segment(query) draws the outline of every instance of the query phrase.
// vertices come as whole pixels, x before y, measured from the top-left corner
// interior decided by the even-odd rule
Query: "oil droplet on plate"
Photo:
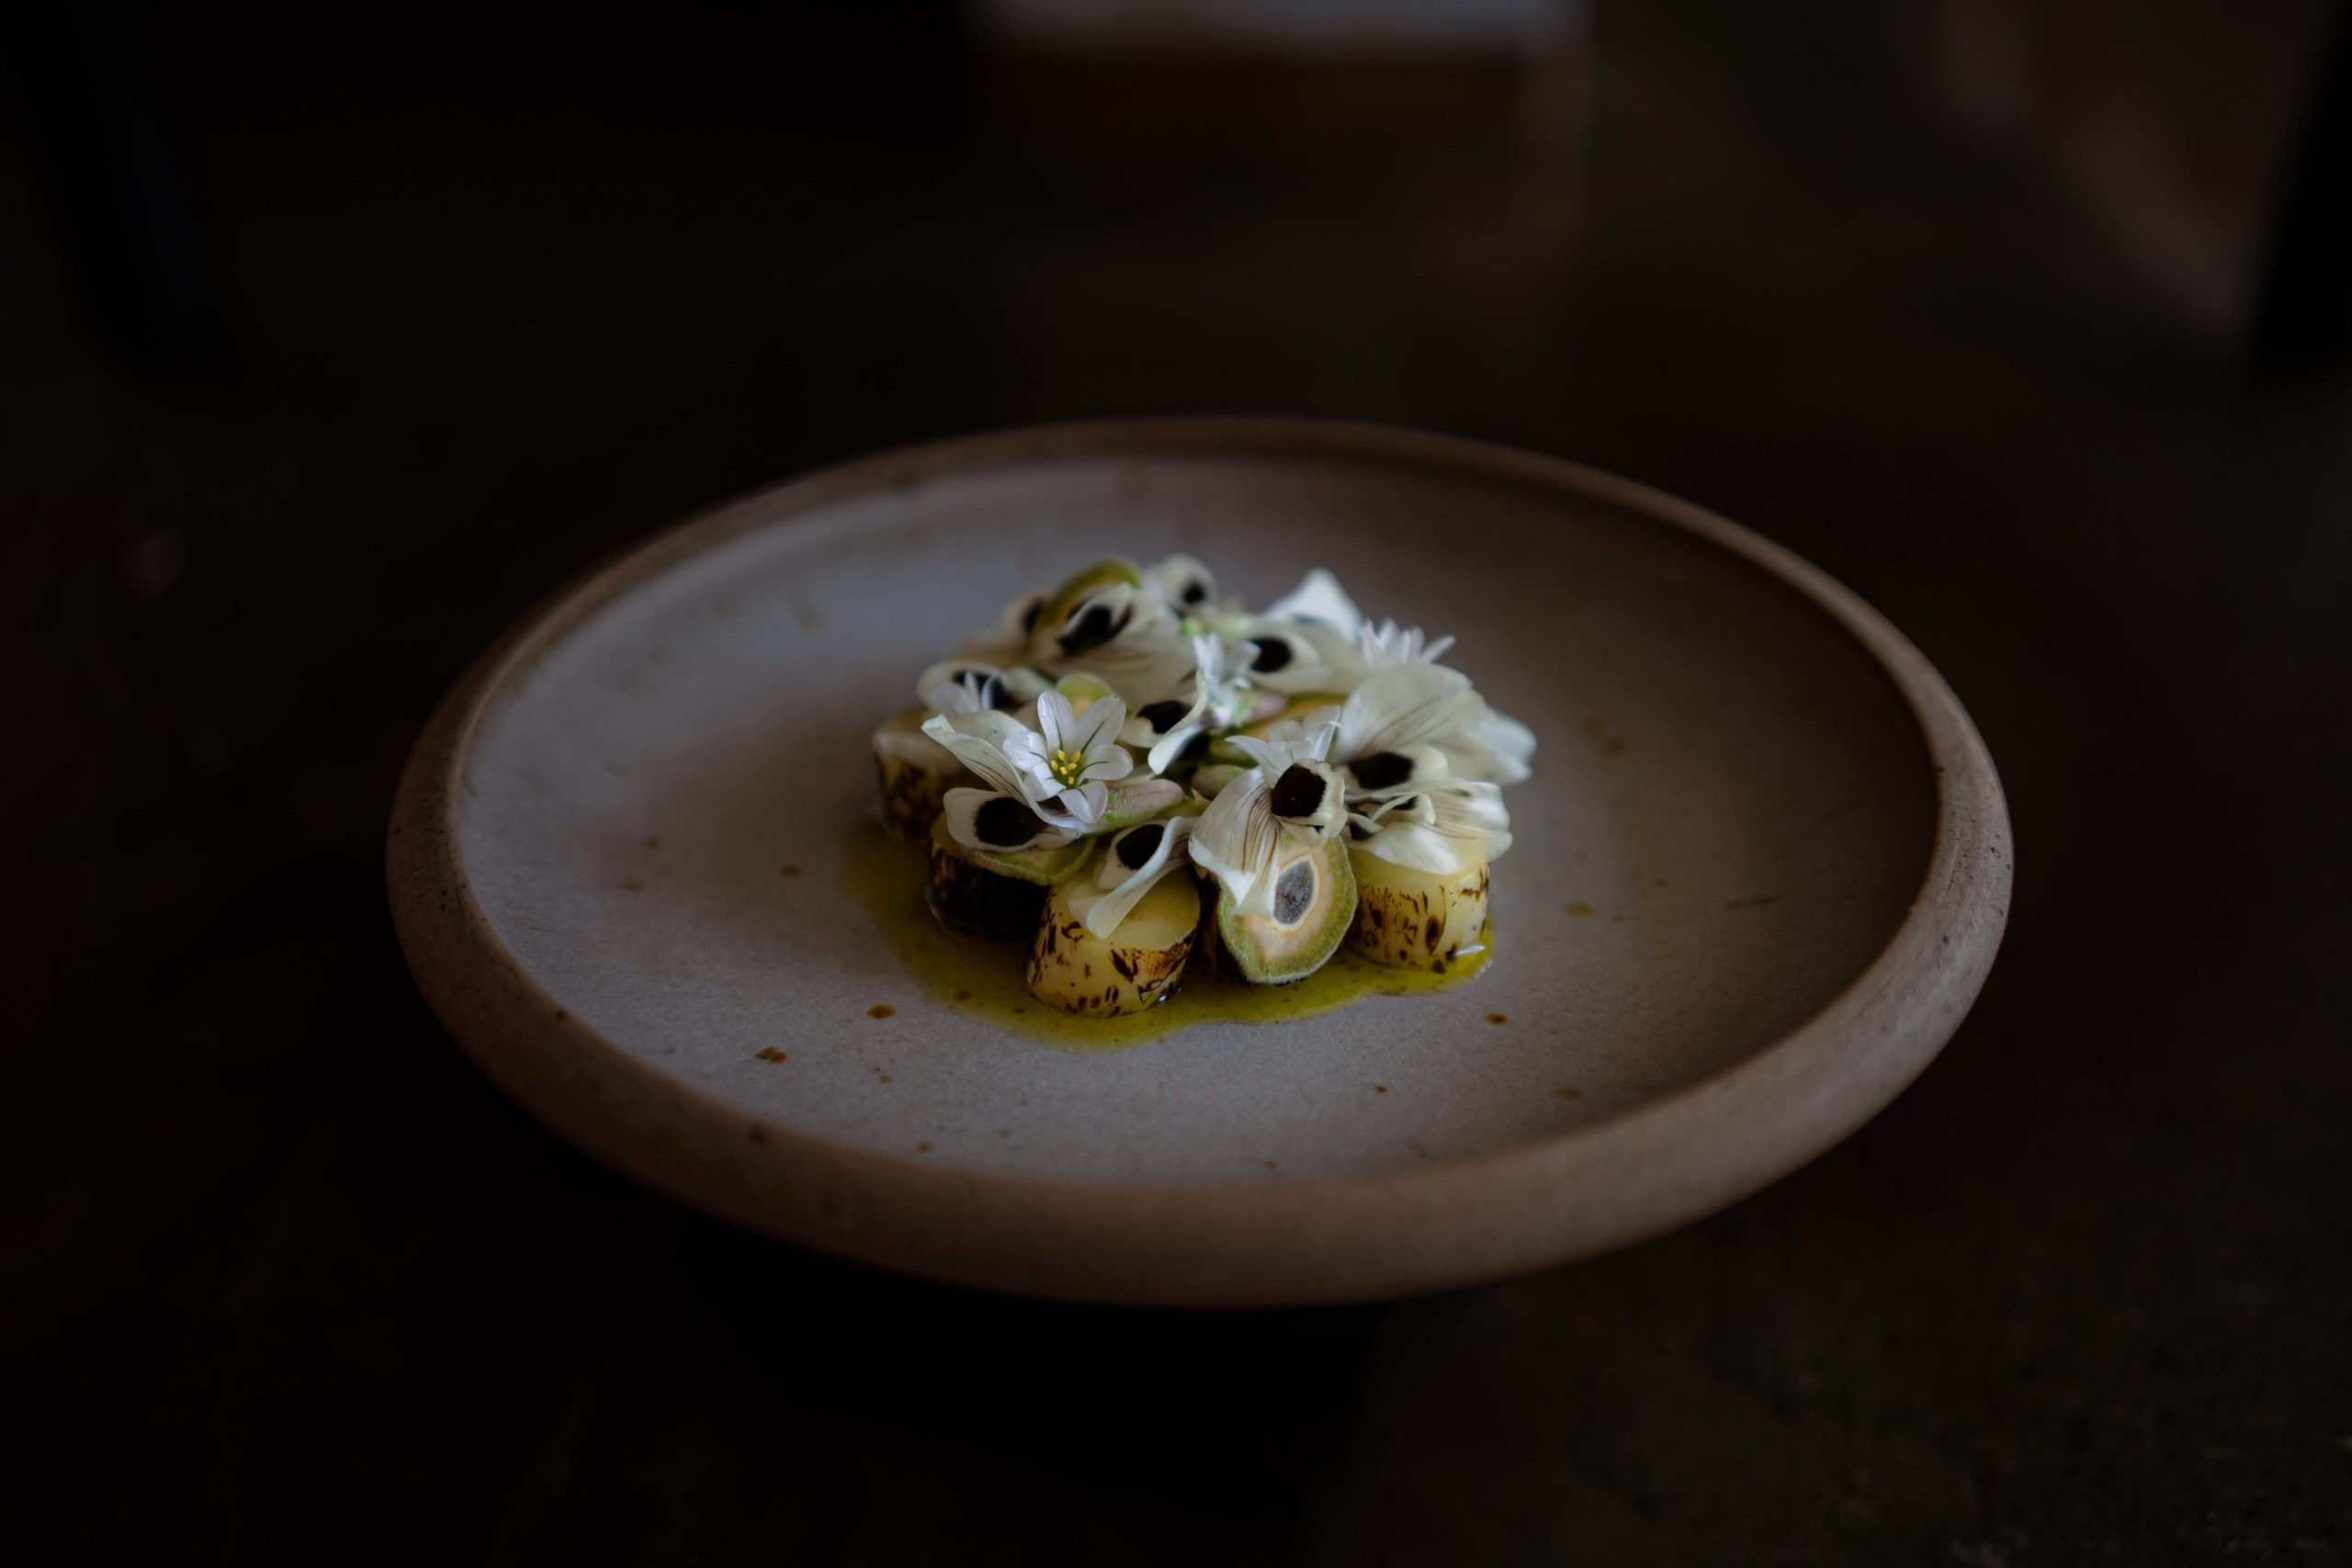
[[[867,1009],[867,1016],[878,1020],[890,1018],[895,1015],[897,1010],[891,1004],[878,1003]]]
[[[1508,1023],[1509,1020],[1507,1014],[1500,1012],[1490,1012],[1487,1017],[1487,1021],[1491,1025],[1500,1026]]]
[[[1566,906],[1566,912],[1573,918],[1583,919],[1593,918],[1597,912],[1595,907],[1591,903],[1582,900],[1569,901]]]

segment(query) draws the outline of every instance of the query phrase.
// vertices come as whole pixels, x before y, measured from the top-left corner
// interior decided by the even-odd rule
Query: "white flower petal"
[[[1197,685],[1213,686],[1227,679],[1229,663],[1226,643],[1222,637],[1213,633],[1195,633],[1189,637],[1194,659],[1194,679]]]
[[[1205,727],[1193,720],[1185,720],[1151,745],[1146,760],[1148,767],[1155,773],[1164,773],[1183,756],[1186,750],[1204,730]]]
[[[1216,602],[1216,581],[1206,567],[1193,557],[1179,552],[1142,570],[1145,588],[1183,614]]]
[[[1359,654],[1367,671],[1414,663],[1435,663],[1456,641],[1451,635],[1426,642],[1421,628],[1400,628],[1394,620],[1384,620],[1376,627],[1367,621],[1358,631]]]
[[[1185,797],[1186,790],[1172,781],[1152,777],[1138,777],[1123,781],[1108,788],[1103,818],[1120,821],[1134,821],[1175,805]]]
[[[1051,589],[1040,589],[1020,595],[1007,604],[993,626],[960,649],[964,657],[1001,666],[1019,662],[1025,655],[1035,618],[1050,597]]]
[[[1304,621],[1317,621],[1336,628],[1352,639],[1364,617],[1330,571],[1319,567],[1308,571],[1293,592],[1268,607],[1265,615]]]
[[[1401,790],[1387,795],[1356,801],[1351,814],[1351,823],[1361,824],[1367,833],[1401,821],[1435,822],[1436,808],[1428,792],[1421,790]]]
[[[1456,776],[1486,780],[1503,784],[1518,784],[1531,776],[1536,738],[1527,726],[1485,706],[1482,701],[1478,713],[1457,732],[1439,741]]]
[[[1190,701],[1185,712],[1163,729],[1142,720],[1130,722],[1121,739],[1130,745],[1148,748],[1148,764],[1154,772],[1164,772],[1182,758],[1187,748],[1204,731],[1228,729],[1249,721],[1254,713],[1255,694],[1249,691],[1244,677],[1227,675],[1227,645],[1217,636],[1203,634],[1191,637],[1194,665],[1189,682]],[[1281,698],[1271,698],[1272,712],[1280,712]]]
[[[1501,800],[1499,787],[1490,783],[1453,780],[1440,783],[1412,794],[1392,796],[1373,818],[1357,818],[1353,820],[1377,824],[1370,837],[1359,840],[1354,848],[1394,863],[1442,875],[1459,875],[1501,856],[1512,844],[1509,814]]]
[[[1069,735],[1077,721],[1074,708],[1069,698],[1057,691],[1048,690],[1040,694],[1036,701],[1038,723],[1043,741],[1041,756],[1067,748]]]
[[[1415,745],[1396,752],[1374,753],[1354,759],[1345,769],[1350,796],[1356,800],[1377,796],[1397,797],[1399,793],[1453,776],[1448,753],[1435,746]]]
[[[1348,698],[1339,717],[1340,732],[1332,754],[1343,762],[1385,751],[1401,751],[1419,744],[1441,745],[1484,712],[1484,705],[1464,674],[1439,666],[1412,663],[1374,671]]]
[[[1050,770],[1046,739],[1024,729],[1003,741],[1002,750],[1007,760],[1016,771],[1021,785],[1019,792],[1033,801],[1046,801],[1054,798],[1064,786]]]
[[[949,750],[964,765],[1000,793],[1018,795],[1025,794],[1021,769],[1006,755],[1006,746],[1028,736],[1028,732],[1008,715],[991,710],[959,716],[934,715],[924,722],[922,731]]]
[[[1318,848],[1330,831],[1342,824],[1348,816],[1344,783],[1336,770],[1318,761],[1304,760],[1292,762],[1273,777],[1269,797],[1270,807],[1275,811],[1279,821],[1301,840]],[[1299,771],[1313,775],[1322,786],[1312,812],[1284,812],[1283,807],[1297,803],[1285,800],[1284,781]]]
[[[1037,670],[1024,666],[1003,668],[1000,672],[1003,697],[1014,705],[1027,705],[1054,682]]]
[[[1035,642],[1048,668],[1055,660],[1074,658],[1114,642],[1130,631],[1157,625],[1167,618],[1165,606],[1157,596],[1125,581],[1107,581],[1084,592],[1070,604],[1058,625],[1036,626]]]
[[[1317,692],[1346,693],[1361,682],[1364,668],[1355,635],[1315,621],[1297,621],[1269,615],[1253,618],[1227,634],[1235,649],[1231,661],[1237,675],[1246,679],[1252,686],[1292,694]]]
[[[1335,721],[1309,723],[1303,719],[1291,719],[1269,727],[1263,738],[1236,735],[1228,742],[1264,770],[1272,780],[1295,762],[1321,761],[1328,758],[1340,730]]]
[[[1245,735],[1236,735],[1227,739],[1227,744],[1250,759],[1252,764],[1272,775],[1277,774],[1289,763],[1289,748],[1284,743]]]
[[[975,690],[961,682],[940,684],[922,693],[922,701],[932,713],[952,716],[978,711],[988,705],[978,700]]]
[[[1092,874],[1096,887],[1106,890],[1118,887],[1137,872],[1147,872],[1171,858],[1171,852],[1180,848],[1182,839],[1190,835],[1191,818],[1179,818],[1163,824],[1137,824],[1105,840],[1105,852],[1097,859]],[[1119,852],[1143,828],[1159,826],[1163,830],[1155,838],[1155,848],[1142,865],[1131,868],[1121,863]],[[1184,859],[1179,853],[1172,858]]]
[[[1259,692],[1251,694],[1250,705],[1243,723],[1258,723],[1280,714],[1289,705],[1289,699],[1281,694],[1271,692]]]
[[[1161,829],[1159,842],[1144,864],[1130,871],[1118,859],[1118,846],[1127,833],[1112,840],[1101,855],[1095,873],[1096,890],[1073,893],[1069,899],[1070,908],[1091,933],[1102,940],[1111,937],[1137,902],[1170,873],[1186,868],[1185,848],[1193,827],[1192,819],[1177,817],[1154,825]],[[1131,828],[1129,834],[1142,830]]]
[[[1130,701],[1146,701],[1176,686],[1192,671],[1193,654],[1180,620],[1158,596],[1125,582],[1110,582],[1089,592],[1073,604],[1058,626],[1039,626],[1030,647],[1033,657],[1043,668],[1059,674],[1084,672],[1097,676]]]
[[[1117,742],[1128,716],[1125,702],[1116,696],[1108,696],[1091,704],[1083,715],[1074,719],[1074,730],[1082,730],[1082,736],[1071,749],[1080,756],[1087,768],[1115,766],[1116,772],[1095,773],[1091,776],[1113,778],[1123,776],[1132,764],[1132,760]]]
[[[1369,671],[1358,638],[1351,633],[1314,621],[1297,623],[1299,631],[1315,649],[1320,667],[1320,684],[1313,689],[1344,694],[1352,691]]]
[[[1272,810],[1269,783],[1261,770],[1251,770],[1222,789],[1193,825],[1188,850],[1194,863],[1216,878],[1244,914],[1270,915],[1272,909],[1274,859],[1280,838],[1280,826]]]
[[[1028,848],[1058,846],[1069,842],[1073,835],[1039,817],[1036,833],[1023,843],[1007,845],[984,841],[978,835],[975,824],[978,813],[993,800],[1021,797],[994,791],[967,788],[949,789],[943,797],[943,808],[951,838],[968,848],[992,852],[1012,852]]]
[[[1109,786],[1100,782],[1087,782],[1076,788],[1060,790],[1057,797],[1062,809],[1072,820],[1090,828],[1102,818],[1109,797]]]
[[[990,709],[959,716],[935,716],[926,720],[923,727],[927,732],[934,732],[939,728],[944,728],[958,735],[979,740],[1001,749],[1016,737],[1034,734],[1011,715],[1001,710]]]
[[[1248,773],[1255,773],[1254,769],[1244,769],[1223,763],[1204,763],[1193,773],[1189,782],[1193,791],[1204,801],[1214,799],[1229,784]]]
[[[1067,671],[1081,671],[1098,676],[1125,699],[1140,704],[1175,688],[1190,673],[1193,655],[1182,637],[1170,636],[1130,640],[1084,657],[1062,661],[1058,667]]]
[[[1126,718],[1125,705],[1117,697],[1106,696],[1090,705],[1083,715],[1075,713],[1067,696],[1049,690],[1037,700],[1041,733],[1014,735],[1003,744],[1007,758],[1020,773],[1023,794],[1035,801],[1063,797],[1066,808],[1091,820],[1082,807],[1069,802],[1095,799],[1094,815],[1101,809],[1097,794],[1110,782],[1124,778],[1134,770],[1133,757],[1118,741]]]
[[[1229,729],[1250,722],[1256,708],[1256,694],[1251,693],[1237,682],[1221,684],[1212,694],[1203,723],[1212,729]]]
[[[986,705],[1007,713],[1026,707],[1050,682],[1034,670],[1022,667],[993,669],[972,660],[945,660],[924,672],[924,679],[944,674],[952,680],[957,674],[968,674],[988,671],[993,679]]]
[[[924,671],[916,682],[917,694],[934,711],[954,714],[973,712],[994,706],[1002,689],[1002,672],[994,665],[969,659],[960,658],[939,661]],[[939,696],[943,690],[949,694],[948,703],[955,705],[943,705]],[[967,695],[980,700],[967,701]]]
[[[1238,600],[1228,600],[1213,606],[1201,606],[1184,618],[1186,630],[1193,635],[1214,634],[1228,641],[1239,639],[1249,625],[1261,617],[1241,605]]]

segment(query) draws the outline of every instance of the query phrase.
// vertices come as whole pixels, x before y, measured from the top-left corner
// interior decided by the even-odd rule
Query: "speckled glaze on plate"
[[[458,1041],[504,1090],[594,1156],[707,1212],[833,1254],[951,1281],[1075,1300],[1261,1306],[1374,1298],[1498,1279],[1624,1244],[1722,1208],[1826,1149],[1901,1091],[1955,1030],[1994,960],[2009,897],[2008,824],[1996,771],[1959,703],[1917,652],[1853,595],[1779,548],[1684,502],[1561,461],[1426,434],[1325,423],[1223,419],[1070,425],[956,441],[853,463],[749,497],[654,539],[529,615],[458,682],[417,743],[395,806],[388,859],[396,924],[422,987]],[[1017,592],[1112,549],[1147,558],[1182,548],[1257,602],[1329,563],[1367,608],[1462,638],[1453,660],[1542,739],[1534,780],[1510,792],[1518,844],[1495,868],[1496,959],[1472,985],[1272,1026],[1198,1026],[1125,1052],[1054,1051],[956,1010],[918,986],[843,882],[870,796],[869,729],[910,699],[913,674]]]

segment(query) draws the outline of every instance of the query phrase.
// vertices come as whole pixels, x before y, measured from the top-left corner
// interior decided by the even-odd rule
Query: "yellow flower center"
[[[1082,755],[1063,746],[1056,748],[1047,760],[1048,770],[1057,782],[1068,787],[1076,787],[1080,783],[1084,763]]]

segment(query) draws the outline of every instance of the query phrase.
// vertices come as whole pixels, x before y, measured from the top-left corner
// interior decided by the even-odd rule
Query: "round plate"
[[[1091,1301],[1240,1305],[1369,1299],[1497,1279],[1614,1247],[1718,1210],[1832,1145],[1897,1094],[1955,1030],[1992,964],[2008,901],[2008,822],[1996,772],[1962,708],[1922,657],[1857,598],[1789,554],[1685,502],[1556,460],[1408,432],[1317,423],[1217,419],[1068,426],[953,442],[858,462],[759,493],[659,537],[564,593],[492,649],[445,701],[412,756],[390,826],[390,884],[402,945],[434,1008],[496,1083],[582,1149],[680,1199],[739,1223],[842,1256],[962,1283]],[[1208,561],[1227,590],[1262,603],[1327,563],[1369,612],[1461,637],[1451,661],[1541,738],[1534,779],[1510,791],[1517,843],[1494,874],[1497,957],[1472,985],[1272,1026],[1203,1025],[1117,1053],[1053,1050],[927,998],[847,887],[872,789],[869,730],[911,700],[914,674],[1018,593],[1111,551],[1147,559],[1179,549]]]

